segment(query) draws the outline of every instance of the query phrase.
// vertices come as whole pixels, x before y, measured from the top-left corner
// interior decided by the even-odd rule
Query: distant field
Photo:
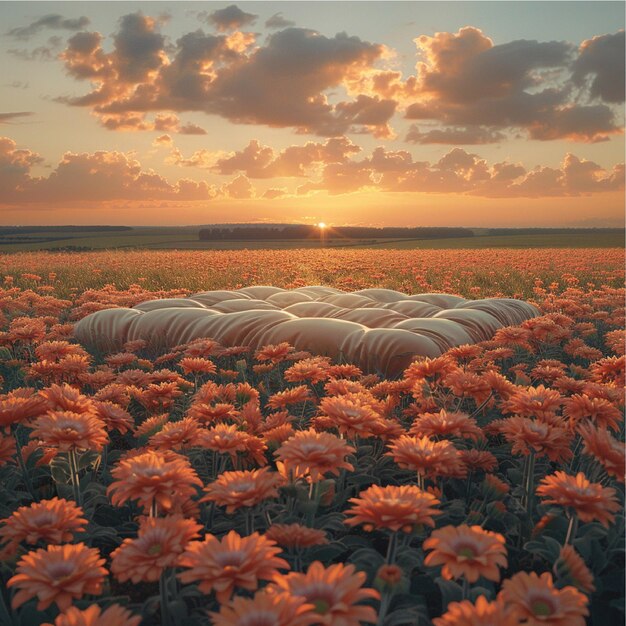
[[[54,250],[151,249],[158,250],[212,250],[320,248],[319,240],[304,239],[296,240],[273,240],[199,241],[197,231],[191,228],[159,228],[155,227],[116,232],[98,232],[78,231],[70,233],[50,232],[29,233],[27,238],[11,235],[0,236],[0,253],[9,253],[25,251]],[[476,237],[431,239],[379,239],[357,240],[331,240],[326,243],[326,248],[428,249],[530,248],[599,248],[624,247],[624,235],[618,232],[583,234],[573,233],[563,234],[483,235],[484,230],[476,229]]]

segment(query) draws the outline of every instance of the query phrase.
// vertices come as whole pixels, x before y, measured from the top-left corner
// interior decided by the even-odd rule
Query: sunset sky
[[[0,2],[0,222],[4,224],[102,224],[161,225],[233,222],[324,222],[335,225],[562,226],[620,226],[624,218],[624,3],[618,2],[281,2]]]

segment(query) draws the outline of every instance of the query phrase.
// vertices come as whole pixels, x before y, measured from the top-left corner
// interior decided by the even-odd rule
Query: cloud
[[[46,45],[39,46],[31,50],[25,49],[18,49],[12,48],[7,50],[7,53],[19,59],[27,61],[51,61],[56,60],[63,44],[63,39],[58,36],[51,36],[48,40]]]
[[[0,205],[11,205],[45,203],[51,206],[69,203],[99,203],[111,201],[162,200],[174,199],[184,201],[207,200],[215,196],[215,189],[204,181],[198,182],[187,179],[181,179],[173,183],[151,170],[144,170],[137,160],[121,152],[100,151],[92,153],[65,153],[61,160],[47,177],[33,177],[30,171],[32,166],[42,161],[40,156],[26,149],[18,149],[14,141],[5,137],[0,139]]]
[[[262,197],[268,199],[274,199],[288,195],[287,189],[283,188],[270,188],[264,192]]]
[[[590,106],[580,105],[570,100],[571,91],[560,75],[571,65],[575,52],[574,46],[565,42],[542,42],[522,40],[496,45],[477,28],[465,27],[454,33],[437,33],[433,36],[422,36],[414,40],[423,59],[417,65],[416,100],[406,108],[407,119],[435,120],[446,125],[469,128],[476,126],[493,129],[522,129],[527,131],[530,138],[539,140],[564,139],[583,141],[605,140],[610,134],[621,132],[612,109],[603,104]]]
[[[230,183],[223,186],[222,185],[221,192],[231,198],[236,199],[248,199],[254,197],[254,189],[247,177],[243,175],[239,175]]]
[[[158,23],[140,13],[122,17],[120,31],[115,35],[113,52],[105,52],[102,47],[102,36],[97,33],[79,33],[68,40],[68,46],[61,56],[70,76],[93,83],[94,89],[84,96],[60,99],[70,105],[90,107],[103,121],[112,115],[133,114],[142,115],[158,111],[199,111],[218,115],[235,123],[294,128],[298,131],[327,136],[341,135],[350,130],[364,130],[388,135],[388,122],[395,112],[395,101],[377,96],[362,96],[332,104],[328,96],[330,92],[356,79],[360,73],[368,71],[383,54],[384,47],[343,33],[327,37],[309,29],[289,28],[272,34],[264,45],[254,46],[254,34],[237,32],[231,34],[210,35],[199,30],[183,35],[167,53],[163,37],[157,31]]]
[[[581,159],[568,152],[559,168],[540,166],[528,171],[522,164],[503,162],[491,164],[477,155],[456,147],[434,162],[414,161],[410,153],[402,150],[391,151],[379,146],[370,156],[360,160],[349,160],[344,163],[332,163],[324,167],[319,180],[307,182],[298,188],[298,193],[304,194],[316,191],[324,191],[332,195],[375,189],[382,192],[464,194],[482,197],[574,197],[606,192],[617,192],[624,190],[624,164],[618,164],[608,171],[592,161]]]
[[[244,12],[235,5],[231,5],[225,8],[217,10],[209,14],[202,12],[199,16],[200,19],[204,19],[217,28],[218,31],[226,31],[235,30],[253,24],[259,16]]]
[[[573,65],[573,81],[580,86],[590,80],[589,93],[594,98],[599,98],[609,103],[622,103],[625,99],[625,77],[626,73],[625,62],[625,33],[623,29],[614,34],[607,34],[583,41],[579,49],[579,54]]]
[[[0,113],[0,124],[12,124],[13,120],[34,115],[34,112],[24,111],[19,112],[10,112]]]
[[[295,22],[284,18],[282,12],[274,13],[270,18],[268,18],[265,23],[265,27],[269,29],[280,29],[289,27],[295,25]]]
[[[405,137],[405,141],[409,143],[426,144],[440,144],[473,145],[486,144],[500,142],[506,139],[506,135],[501,132],[480,127],[467,127],[437,128],[421,132],[417,124],[412,124]]]
[[[360,148],[345,137],[327,139],[325,143],[309,142],[302,146],[290,146],[279,152],[275,152],[270,146],[262,146],[258,141],[253,140],[242,150],[218,159],[212,166],[213,171],[222,175],[231,175],[237,173],[244,173],[247,177],[262,179],[281,177],[304,177],[312,166],[323,164],[346,162],[350,155],[359,152]]]
[[[206,135],[207,131],[198,125],[191,123],[187,123],[180,126],[178,132],[179,134],[190,135]]]
[[[13,28],[6,32],[6,36],[22,40],[28,39],[44,29],[54,29],[75,31],[83,29],[90,24],[90,19],[84,16],[76,18],[66,18],[58,14],[47,14],[37,19],[26,26]]]

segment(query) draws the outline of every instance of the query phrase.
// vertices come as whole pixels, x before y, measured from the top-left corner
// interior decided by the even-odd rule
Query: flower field
[[[177,252],[23,253],[0,258],[0,626],[360,626],[536,626],[612,625],[624,623],[624,254],[618,249],[543,250],[349,250]],[[255,283],[290,287],[321,283],[347,290],[381,286],[409,293],[439,291],[477,298],[494,296],[526,298],[540,308],[543,316],[497,331],[492,341],[454,348],[439,358],[416,360],[394,381],[280,343],[252,352],[245,346],[221,346],[207,337],[157,354],[137,340],[115,354],[91,354],[72,339],[72,324],[94,311],[210,289],[232,289]]]

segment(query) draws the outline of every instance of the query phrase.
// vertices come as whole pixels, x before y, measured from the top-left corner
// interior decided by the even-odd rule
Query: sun
[[[320,222],[316,225],[322,230],[323,230],[327,227],[326,223],[322,222]]]

